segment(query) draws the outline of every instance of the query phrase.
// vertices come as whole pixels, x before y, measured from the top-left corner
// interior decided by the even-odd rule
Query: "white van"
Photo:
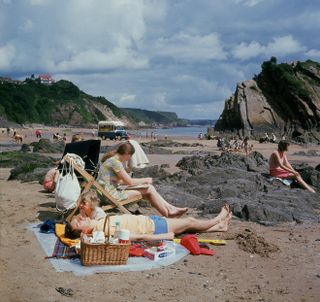
[[[109,140],[118,139],[129,139],[129,137],[124,127],[125,127],[124,123],[119,121],[100,121],[98,124],[98,137],[100,137],[103,139],[111,139]]]

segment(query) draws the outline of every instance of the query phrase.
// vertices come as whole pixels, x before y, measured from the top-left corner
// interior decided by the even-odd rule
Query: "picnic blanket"
[[[34,233],[46,255],[49,259],[43,261],[50,261],[57,272],[73,272],[76,276],[90,275],[95,273],[112,272],[117,272],[140,271],[152,269],[170,265],[178,261],[190,253],[189,251],[179,244],[176,245],[176,254],[162,259],[158,261],[153,261],[143,257],[129,257],[128,264],[126,265],[116,265],[94,266],[82,266],[79,258],[72,257],[64,260],[64,258],[71,255],[72,250],[63,247],[61,242],[57,244],[57,238],[55,234],[46,234],[39,232],[39,226],[36,224],[29,224],[27,228]],[[60,257],[51,258],[55,254]]]

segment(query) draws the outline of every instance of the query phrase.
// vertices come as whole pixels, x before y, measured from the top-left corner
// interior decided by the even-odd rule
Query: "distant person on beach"
[[[81,137],[79,134],[74,134],[71,139],[72,144],[74,142],[80,141],[83,141],[82,135]]]
[[[238,150],[239,152],[241,148],[241,144],[238,138],[236,138],[232,144],[231,146],[233,149],[233,150],[237,152]]]
[[[149,201],[151,205],[157,209],[164,217],[177,217],[182,215],[187,212],[188,208],[178,208],[168,203],[156,190],[152,184],[152,178],[131,178],[124,168],[123,163],[129,161],[131,157],[135,152],[133,145],[128,142],[122,144],[115,150],[105,153],[101,160],[101,164],[98,175],[97,180],[113,197],[119,200],[122,200],[142,194],[143,197]],[[147,185],[144,187],[131,190],[122,190],[118,188],[118,184],[131,185]]]
[[[281,140],[278,144],[278,150],[274,151],[271,155],[269,161],[270,176],[274,177],[288,179],[294,179],[305,189],[315,194],[315,190],[310,187],[302,178],[298,172],[294,170],[294,169],[291,165],[287,159],[285,152],[288,151],[288,146],[289,148],[290,143],[284,140]]]
[[[249,145],[249,138],[250,137],[246,136],[243,141],[241,145],[241,146],[244,150],[245,154],[248,155],[251,153],[253,145]]]
[[[41,138],[41,133],[40,129],[37,129],[35,132],[36,138]]]
[[[232,215],[229,205],[224,205],[219,213],[215,218],[204,220],[199,220],[192,217],[180,218],[168,218],[156,216],[149,216],[125,214],[119,215],[109,216],[111,226],[109,235],[109,228],[104,228],[105,215],[99,207],[96,207],[99,201],[97,196],[89,192],[84,194],[81,198],[79,208],[80,214],[71,218],[71,224],[67,223],[65,234],[67,238],[79,238],[81,233],[92,233],[92,231],[104,231],[106,236],[110,236],[114,235],[114,224],[119,221],[121,227],[130,231],[130,240],[148,240],[165,239],[172,240],[176,234],[180,234],[188,231],[193,232],[224,232],[228,230],[229,225]],[[97,216],[97,218],[91,218]]]
[[[59,133],[58,131],[57,133],[53,133],[53,139],[56,140],[60,140],[62,138]]]

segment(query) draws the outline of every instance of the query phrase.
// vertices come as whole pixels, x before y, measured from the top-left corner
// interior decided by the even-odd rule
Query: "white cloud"
[[[51,2],[53,0],[30,0],[30,4],[34,6],[43,6]]]
[[[266,54],[273,55],[285,55],[293,53],[303,52],[306,49],[301,44],[290,35],[286,35],[288,36],[278,37],[274,38],[272,42],[267,45],[266,50]]]
[[[315,58],[320,58],[320,50],[314,49],[312,49],[310,50],[305,53],[308,57]]]
[[[117,47],[111,51],[107,51],[105,52],[93,49],[91,49],[80,52],[77,53],[68,60],[61,61],[57,65],[51,67],[57,72],[65,72],[78,70],[81,71],[91,71],[93,70],[98,71],[119,68],[137,69],[147,67],[148,65],[148,60],[143,58],[139,58],[138,55],[125,48]]]
[[[226,59],[226,55],[220,42],[219,35],[215,33],[199,36],[201,35],[192,35],[185,33],[180,33],[167,38],[161,38],[157,40],[152,48],[153,55],[172,57],[177,60],[181,60],[184,61],[188,60],[195,61],[204,61],[212,59],[221,60]]]
[[[34,24],[33,24],[32,20],[28,19],[20,26],[20,29],[24,32],[32,32],[33,28],[34,28]]]
[[[6,46],[0,47],[0,70],[6,71],[8,70],[9,72],[10,68],[10,67],[15,55],[15,49],[14,45],[8,43],[8,44],[4,45]]]
[[[242,4],[249,7],[253,7],[264,1],[265,0],[235,0],[235,3],[238,4]]]
[[[132,107],[136,100],[136,95],[134,94],[129,94],[125,93],[121,95],[120,96],[117,103],[119,107]]]
[[[248,44],[244,42],[240,43],[240,45],[236,46],[232,52],[233,56],[238,59],[245,60],[255,57],[261,54],[265,51],[265,47],[264,47],[259,43],[255,41],[254,41],[249,44]]]
[[[273,41],[264,46],[259,43],[260,42],[253,41],[248,44],[244,42],[241,43],[232,50],[232,54],[234,58],[242,60],[247,60],[256,57],[260,55],[271,56],[284,56],[290,54],[301,52],[305,51],[305,47],[300,44],[299,41],[295,40],[290,34],[286,36],[273,38]]]

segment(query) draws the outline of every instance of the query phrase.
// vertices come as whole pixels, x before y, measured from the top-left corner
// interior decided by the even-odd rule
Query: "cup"
[[[124,244],[129,243],[130,233],[130,231],[126,229],[122,229],[120,230],[119,239],[119,243],[123,243]]]
[[[103,231],[94,231],[92,234],[92,238],[94,243],[104,243],[105,241],[105,235]]]

